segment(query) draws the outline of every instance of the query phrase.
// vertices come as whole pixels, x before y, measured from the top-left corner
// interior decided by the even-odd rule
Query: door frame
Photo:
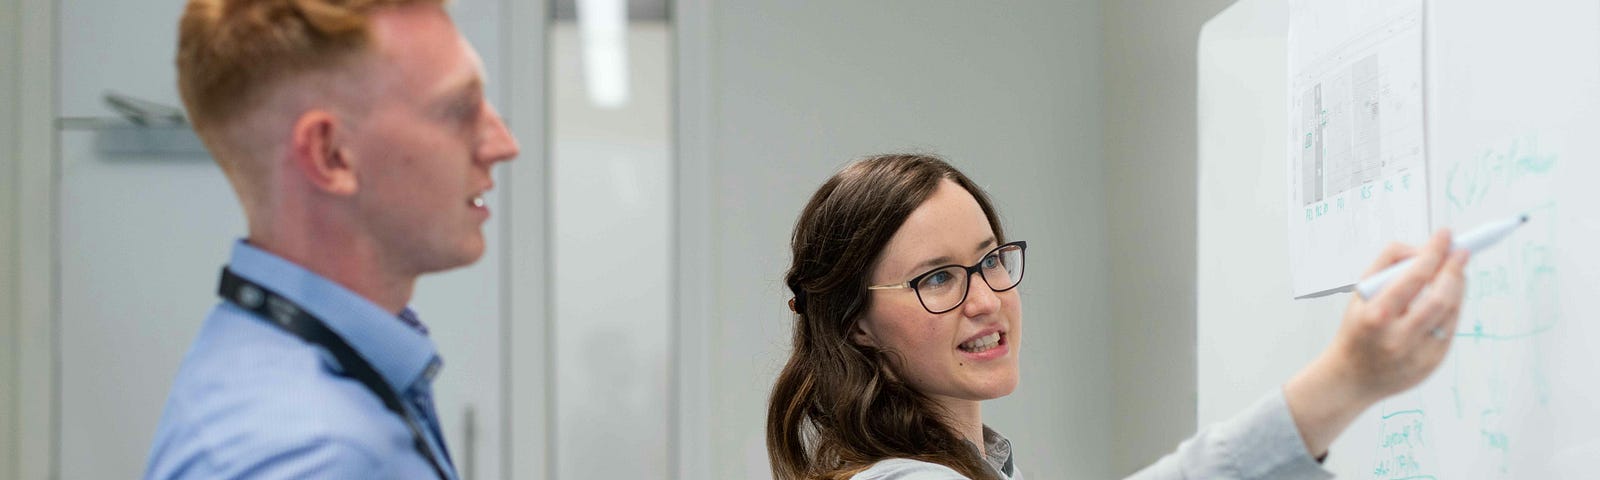
[[[21,97],[18,90],[21,34],[17,27],[22,8],[17,0],[0,0],[0,32],[5,32],[4,40],[0,42],[0,193],[0,241],[0,275],[4,275],[0,290],[0,385],[17,385],[17,298],[16,286],[21,278],[17,266],[17,223],[16,216],[18,159],[21,153],[17,143],[19,123],[22,119],[17,103]],[[21,439],[17,434],[17,414],[18,388],[8,388],[0,392],[0,466],[0,480],[13,480],[19,473],[16,451]]]
[[[553,413],[555,406],[552,338],[549,247],[550,193],[548,169],[548,9],[544,1],[500,0],[503,14],[501,28],[503,79],[494,80],[519,88],[507,88],[502,112],[509,129],[524,147],[518,160],[506,164],[502,179],[507,205],[501,243],[504,253],[502,293],[502,360],[504,402],[502,471],[510,478],[548,479],[554,477]]]
[[[16,385],[16,323],[15,286],[19,278],[17,274],[15,242],[16,222],[15,218],[17,158],[17,123],[20,119],[16,104],[20,96],[17,92],[20,33],[17,29],[17,18],[20,13],[19,4],[13,0],[0,0],[0,32],[5,32],[0,43],[0,275],[4,276],[0,283],[5,288],[0,288],[0,385]],[[12,480],[16,474],[16,413],[14,409],[17,393],[15,387],[0,391],[0,466],[0,480]]]
[[[671,3],[674,38],[672,65],[674,118],[674,177],[673,268],[675,277],[673,334],[671,341],[673,405],[669,409],[672,442],[669,460],[674,479],[712,478],[715,461],[710,426],[713,414],[710,410],[715,380],[711,375],[712,323],[716,311],[713,290],[716,280],[711,268],[716,239],[713,230],[713,145],[714,113],[712,85],[716,72],[713,66],[714,20],[712,13],[714,0],[676,0]]]
[[[15,121],[15,156],[14,197],[7,198],[13,244],[4,250],[12,271],[10,298],[16,303],[7,305],[16,335],[8,336],[13,343],[6,348],[14,353],[15,402],[7,411],[15,414],[8,441],[16,461],[14,471],[0,473],[19,479],[48,479],[55,473],[58,455],[58,371],[56,318],[58,313],[56,228],[58,171],[55,120],[57,116],[56,81],[56,2],[51,0],[14,0],[16,29],[6,29],[18,33],[14,55],[17,63],[15,86],[6,94],[14,95]]]

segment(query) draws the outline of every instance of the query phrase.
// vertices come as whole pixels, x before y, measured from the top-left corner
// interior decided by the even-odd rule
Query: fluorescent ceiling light
[[[609,109],[621,108],[627,104],[629,97],[626,32],[627,22],[626,0],[576,0],[576,10],[583,52],[583,65],[587,89],[591,100],[597,107]]]

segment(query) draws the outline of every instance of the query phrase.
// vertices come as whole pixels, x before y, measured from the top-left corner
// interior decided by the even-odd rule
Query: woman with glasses
[[[983,425],[980,402],[1009,395],[1016,387],[1023,328],[1018,286],[1024,275],[1028,243],[1007,238],[985,193],[961,173],[935,157],[917,155],[885,155],[860,161],[835,174],[814,194],[800,216],[792,238],[793,262],[785,279],[794,296],[789,303],[796,316],[792,354],[774,386],[768,412],[767,441],[774,476],[779,479],[1022,479],[1007,438]],[[1369,272],[1415,255],[1418,266],[1372,301],[1352,300],[1333,345],[1281,388],[1227,422],[1205,429],[1135,478],[1329,478],[1319,464],[1330,443],[1355,417],[1378,400],[1416,385],[1440,363],[1447,348],[1462,297],[1464,254],[1448,254],[1448,236],[1440,231],[1424,251],[1396,245],[1385,251]]]

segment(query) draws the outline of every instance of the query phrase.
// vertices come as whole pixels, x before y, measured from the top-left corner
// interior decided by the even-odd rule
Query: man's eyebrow
[[[483,91],[484,82],[480,76],[474,75],[467,80],[459,83],[447,91],[448,98],[455,100],[459,100],[469,96],[476,96]]]
[[[458,78],[448,80],[442,85],[433,90],[431,98],[449,102],[453,102],[482,91],[485,84],[481,71],[475,69],[468,74],[464,74]]]

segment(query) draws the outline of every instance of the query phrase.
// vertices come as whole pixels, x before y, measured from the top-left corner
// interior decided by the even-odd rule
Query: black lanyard
[[[410,430],[415,448],[427,460],[441,480],[449,478],[434,456],[421,428],[405,410],[399,396],[365,359],[358,354],[345,340],[326,326],[320,319],[273,291],[239,276],[224,266],[222,273],[218,293],[225,300],[241,308],[253,312],[260,318],[309,343],[323,347],[338,360],[344,375],[356,380],[381,399],[386,408],[400,417]]]

